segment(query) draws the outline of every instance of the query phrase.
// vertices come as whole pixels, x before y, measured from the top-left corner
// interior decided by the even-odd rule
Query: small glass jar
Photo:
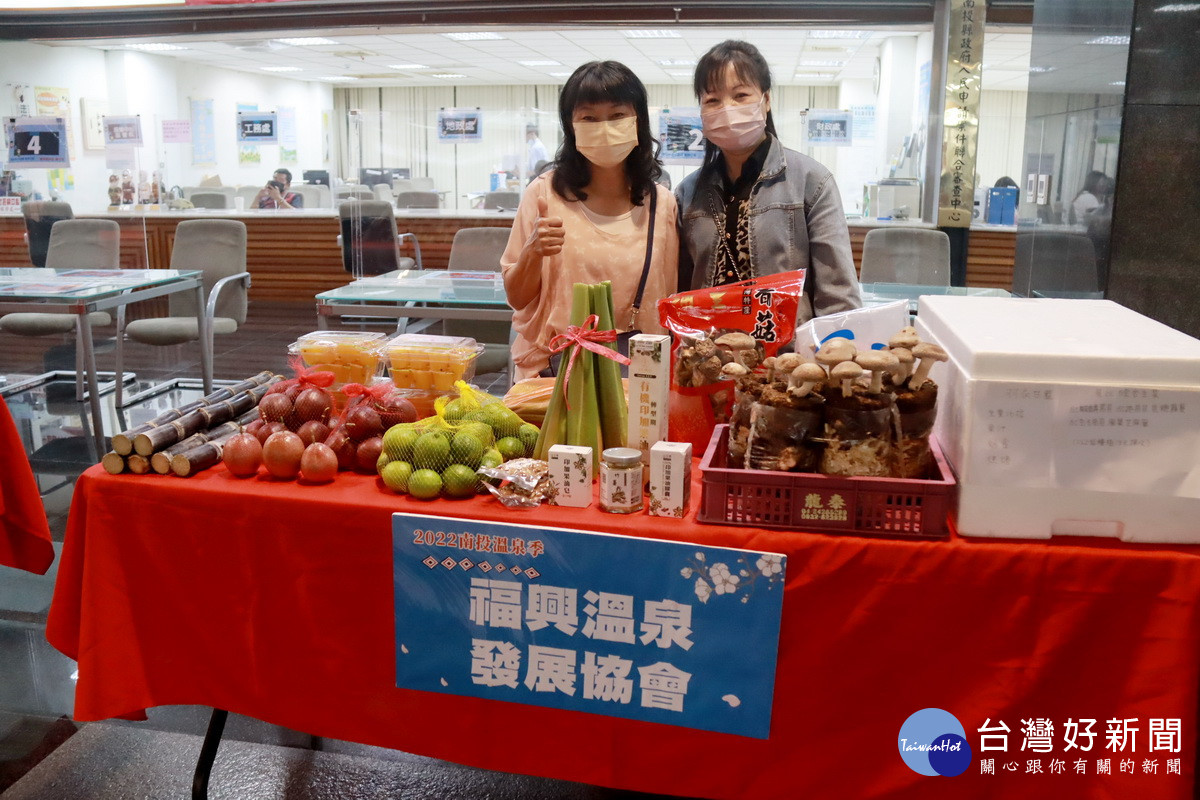
[[[628,514],[642,510],[644,502],[643,493],[643,465],[641,459],[641,451],[637,449],[616,447],[603,450],[600,468],[600,503],[603,510],[612,513]]]

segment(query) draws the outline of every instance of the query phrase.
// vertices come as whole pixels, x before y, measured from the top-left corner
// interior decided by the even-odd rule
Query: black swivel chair
[[[74,219],[73,211],[69,203],[54,201],[30,201],[22,204],[22,212],[24,217],[30,258],[33,265],[40,268],[45,268],[52,227],[56,221]]]
[[[399,234],[393,206],[388,202],[372,200],[347,200],[338,206],[341,228],[340,242],[344,269],[356,277],[377,275],[400,269],[421,268],[420,249],[416,236],[411,233]],[[412,240],[416,258],[401,257],[400,252],[400,242]]]

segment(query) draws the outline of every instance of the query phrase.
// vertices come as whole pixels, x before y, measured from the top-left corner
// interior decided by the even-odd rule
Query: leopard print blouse
[[[749,198],[742,200],[734,200],[727,205],[725,214],[736,213],[736,233],[731,245],[726,224],[721,225],[722,233],[717,246],[714,262],[714,270],[710,285],[720,285],[747,280],[755,276],[750,256],[749,241]]]

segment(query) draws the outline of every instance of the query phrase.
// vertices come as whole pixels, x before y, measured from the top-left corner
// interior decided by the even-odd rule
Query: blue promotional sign
[[[634,719],[758,738],[769,737],[786,562],[784,555],[553,528],[395,513],[393,527],[397,687],[460,695]]]
[[[437,132],[439,141],[482,141],[482,111],[477,108],[444,108],[439,110],[437,120]]]
[[[65,119],[58,117],[11,117],[4,120],[6,162],[9,167],[37,167],[60,168],[69,167],[68,142]]]
[[[237,123],[238,127],[237,138],[238,143],[255,145],[262,144],[278,144],[278,129],[277,114],[273,112],[246,112],[238,111],[237,116]]]
[[[705,150],[705,139],[703,133],[699,107],[687,108],[662,109],[659,116],[659,137],[661,144],[660,158],[664,164],[683,164],[698,165],[702,164]]]

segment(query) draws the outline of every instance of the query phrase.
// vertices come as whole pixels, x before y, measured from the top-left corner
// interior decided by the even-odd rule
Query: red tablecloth
[[[491,769],[562,778],[615,787],[714,798],[1192,797],[1200,655],[1200,557],[1189,549],[994,542],[915,542],[711,526],[552,507],[511,513],[489,499],[424,503],[381,493],[372,478],[345,474],[324,487],[232,478],[220,467],[191,478],[109,476],[94,468],[81,477],[76,492],[47,633],[52,645],[80,662],[75,715],[84,721],[131,714],[161,704],[207,704],[319,735],[392,747]],[[393,510],[563,526],[787,553],[788,563],[771,736],[765,741],[608,717],[395,688],[390,519]],[[977,756],[967,773],[955,778],[923,777],[906,768],[896,751],[900,725],[910,714],[927,706],[945,709],[961,719]],[[1067,758],[1067,774],[1048,774],[1050,756],[1042,757],[1042,775],[1023,773],[1035,753],[1020,751],[1022,718],[1055,720],[1055,756]],[[1063,721],[1081,717],[1101,720],[1086,775],[1076,775],[1059,737]],[[1104,751],[1105,719],[1139,717],[1135,776],[1118,772],[1121,755]],[[996,775],[980,775],[977,728],[1000,719],[1012,729],[1008,754],[996,753]],[[1181,718],[1183,752],[1147,754],[1148,719]],[[1097,776],[1094,761],[1111,756],[1112,776]],[[1182,759],[1182,775],[1167,775],[1166,757]],[[1157,758],[1157,775],[1143,774],[1143,759]],[[1020,772],[1003,771],[1007,762],[1020,762]]]
[[[48,523],[38,488],[13,419],[4,400],[0,397],[0,564],[43,575],[52,563],[54,555]]]

